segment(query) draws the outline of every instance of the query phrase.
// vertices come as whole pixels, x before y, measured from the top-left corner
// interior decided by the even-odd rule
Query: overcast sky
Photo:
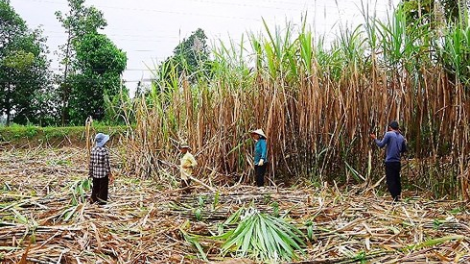
[[[127,69],[123,76],[132,91],[138,81],[151,76],[149,68],[153,68],[154,63],[162,60],[171,55],[174,48],[183,38],[187,37],[198,28],[202,28],[206,33],[211,41],[218,39],[225,41],[230,37],[237,40],[248,31],[258,32],[263,30],[262,17],[271,26],[277,25],[284,26],[286,20],[299,24],[303,12],[308,11],[308,24],[319,34],[331,34],[337,31],[333,27],[339,23],[352,25],[356,25],[362,22],[361,3],[370,3],[371,9],[376,11],[379,18],[386,19],[387,15],[397,5],[398,0],[260,0],[119,0],[87,0],[85,5],[93,5],[102,11],[109,26],[103,31],[121,49],[127,52],[128,60]],[[20,15],[28,24],[29,28],[36,28],[41,25],[44,31],[44,35],[48,37],[48,45],[51,52],[50,56],[53,61],[52,67],[55,72],[60,68],[54,53],[58,46],[66,42],[66,33],[55,17],[54,12],[58,10],[67,12],[67,0],[11,0],[11,4]]]

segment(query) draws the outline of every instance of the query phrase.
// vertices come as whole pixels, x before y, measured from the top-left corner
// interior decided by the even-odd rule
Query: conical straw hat
[[[265,138],[267,138],[267,137],[263,131],[262,129],[259,129],[251,131],[251,133],[257,134]]]
[[[182,143],[180,143],[179,148],[180,149],[187,149],[192,150],[190,146],[188,146],[190,145],[184,142]]]

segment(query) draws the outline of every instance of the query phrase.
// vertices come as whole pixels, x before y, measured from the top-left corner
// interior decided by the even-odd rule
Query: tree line
[[[57,11],[55,15],[67,34],[66,42],[57,49],[62,71],[54,74],[50,68],[50,62],[47,57],[49,50],[42,30],[29,28],[25,20],[16,13],[9,0],[0,0],[0,123],[10,124],[63,125],[81,125],[90,115],[95,120],[104,120],[113,123],[119,122],[119,108],[126,103],[132,104],[127,88],[123,85],[121,76],[126,68],[128,58],[126,52],[118,48],[106,35],[100,32],[108,25],[103,12],[92,6],[86,6],[85,0],[68,0],[68,12]],[[211,65],[211,54],[207,45],[207,37],[202,29],[198,29],[174,48],[173,55],[160,63],[155,71],[155,78],[151,89],[137,85],[136,96],[146,96],[156,92],[160,93],[171,87],[178,87],[178,76],[184,75],[189,82],[194,83],[209,80],[216,70]],[[409,27],[420,27],[426,30],[439,30],[439,23],[450,24],[467,23],[468,0],[402,0],[398,7],[406,16]],[[460,76],[470,76],[470,68],[462,64]],[[434,54],[439,59],[445,62],[446,54]],[[451,76],[454,71],[453,66],[449,64],[447,68]]]
[[[13,8],[9,0],[0,0],[0,121],[7,125],[14,123],[18,124],[53,125],[77,125],[84,124],[86,118],[91,116],[95,120],[106,120],[114,123],[116,111],[112,110],[113,105],[119,104],[121,94],[129,100],[129,92],[122,82],[121,75],[127,67],[127,53],[120,49],[104,34],[99,32],[108,25],[103,12],[92,6],[86,6],[85,0],[68,0],[68,12],[56,11],[55,15],[67,34],[67,42],[57,48],[62,72],[53,73],[50,68],[51,61],[46,58],[50,51],[46,44],[46,38],[41,29],[31,29]],[[168,58],[162,65],[189,65],[191,71],[196,71],[198,60],[207,60],[208,56],[205,33],[200,28],[175,48],[175,55]],[[181,63],[183,57],[188,58],[188,63]],[[142,93],[142,87],[138,87],[138,93]],[[182,71],[181,66],[176,71]],[[194,43],[198,44],[194,50]]]

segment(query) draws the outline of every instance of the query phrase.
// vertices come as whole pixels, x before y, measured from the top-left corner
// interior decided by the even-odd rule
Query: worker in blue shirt
[[[258,129],[251,132],[251,136],[255,141],[254,158],[254,162],[256,179],[256,183],[258,187],[264,186],[264,176],[266,172],[268,160],[267,157],[267,147],[266,138],[267,138],[262,129]]]
[[[406,141],[399,129],[399,125],[397,121],[393,121],[389,124],[388,129],[389,131],[385,133],[383,140],[378,140],[375,134],[370,134],[371,137],[375,142],[378,147],[382,148],[386,146],[385,168],[386,174],[386,178],[388,189],[391,194],[394,201],[399,201],[401,193],[401,181],[400,177],[401,165],[401,154],[407,151]]]

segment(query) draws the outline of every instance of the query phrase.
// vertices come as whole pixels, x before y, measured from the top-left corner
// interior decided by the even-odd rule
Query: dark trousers
[[[187,180],[181,179],[181,180],[180,184],[181,182],[182,193],[187,194],[191,193],[191,179],[185,179]]]
[[[401,178],[400,180],[401,163],[399,162],[386,162],[385,164],[386,178],[388,189],[394,201],[398,201],[400,197],[401,193]]]
[[[267,166],[267,164],[263,164],[263,166],[257,166],[256,164],[255,169],[256,183],[258,187],[260,187],[264,186],[264,176],[266,172]]]
[[[97,203],[97,202],[102,205],[106,204],[108,196],[108,186],[109,180],[108,176],[103,178],[93,178],[93,182],[91,198],[91,203]]]

